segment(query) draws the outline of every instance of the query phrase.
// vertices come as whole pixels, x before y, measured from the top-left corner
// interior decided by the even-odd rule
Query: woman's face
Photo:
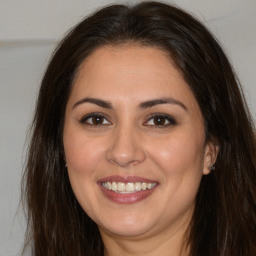
[[[141,237],[163,232],[174,233],[182,228],[186,229],[194,207],[196,195],[202,175],[209,173],[209,168],[214,160],[215,154],[214,145],[205,142],[204,122],[198,105],[191,91],[179,72],[164,52],[157,48],[134,45],[113,47],[108,45],[97,50],[84,61],[80,68],[71,93],[66,109],[63,141],[69,177],[75,196],[86,213],[98,224],[101,234],[111,234],[128,237]]]

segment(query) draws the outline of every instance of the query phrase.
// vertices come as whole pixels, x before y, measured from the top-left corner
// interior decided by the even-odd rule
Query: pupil
[[[92,118],[93,125],[94,124],[101,124],[102,122],[102,117],[98,117],[96,116]]]
[[[155,117],[154,120],[155,125],[164,125],[165,123],[165,119],[162,117]]]

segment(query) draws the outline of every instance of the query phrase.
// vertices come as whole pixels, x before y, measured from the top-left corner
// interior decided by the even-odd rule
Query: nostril
[[[145,159],[145,155],[143,150],[141,149],[143,148],[136,148],[138,149],[134,149],[131,151],[123,152],[115,150],[108,150],[107,154],[106,155],[107,161],[112,164],[116,164],[122,167],[133,166],[134,166],[144,161]]]
[[[113,164],[120,165],[118,166],[124,167],[136,165],[144,161],[145,159],[145,155],[143,149],[143,144],[141,140],[138,135],[131,126],[125,126],[124,125],[117,127],[117,128],[113,134],[112,140],[106,153],[106,157],[109,162]]]
[[[117,159],[108,159],[108,161],[112,164],[116,164],[122,167],[134,166],[140,163],[142,161],[134,160],[128,161]]]

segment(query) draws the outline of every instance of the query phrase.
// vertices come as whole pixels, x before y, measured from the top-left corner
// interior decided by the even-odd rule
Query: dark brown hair
[[[176,7],[157,2],[144,2],[134,6],[114,5],[102,9],[85,19],[72,29],[60,43],[51,60],[42,81],[32,127],[32,135],[24,177],[24,196],[27,203],[28,214],[27,245],[31,242],[33,254],[37,256],[103,255],[103,244],[96,224],[86,215],[73,194],[65,167],[62,138],[65,110],[75,76],[80,65],[94,50],[102,46],[129,43],[158,47],[168,53],[190,87],[200,107],[204,118],[207,140],[213,140],[219,145],[219,152],[214,171],[209,175],[203,176],[197,196],[195,210],[191,222],[188,242],[191,249],[190,256],[245,256],[256,255],[256,164],[255,160],[256,144],[253,124],[238,81],[228,60],[216,40],[204,26],[190,15]]]

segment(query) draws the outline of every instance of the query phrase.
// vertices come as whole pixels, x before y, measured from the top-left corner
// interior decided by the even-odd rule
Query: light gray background
[[[74,25],[87,14],[105,3],[110,3],[114,1],[78,0],[74,1],[64,0],[0,0],[0,256],[13,256],[19,255],[24,236],[25,224],[22,213],[18,209],[20,194],[20,184],[23,165],[26,153],[26,136],[31,119],[36,96],[41,77],[56,43],[70,27]],[[256,95],[256,72],[255,68],[256,58],[256,0],[179,0],[166,2],[174,2],[194,14],[207,25],[218,38],[229,56],[242,82],[249,105],[255,119],[256,105],[254,99]],[[117,1],[121,3],[137,2],[139,1]]]

